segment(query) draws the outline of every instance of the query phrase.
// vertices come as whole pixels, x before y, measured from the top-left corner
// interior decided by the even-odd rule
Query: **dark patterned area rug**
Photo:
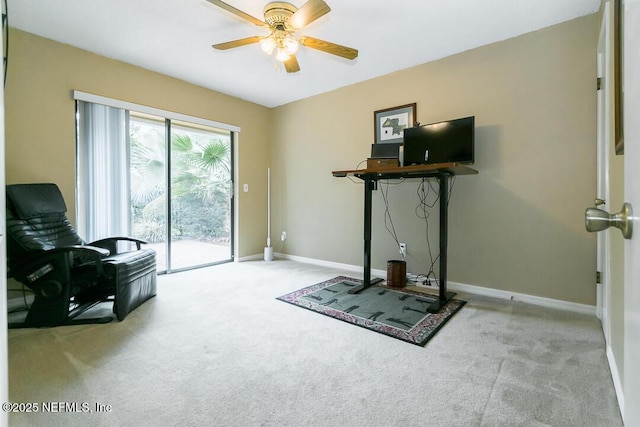
[[[394,289],[383,286],[372,286],[357,294],[348,294],[349,289],[361,284],[361,280],[340,276],[330,280],[307,287],[279,297],[277,299],[356,325],[417,345],[424,346],[428,341],[466,302],[461,300],[452,299],[437,313],[428,313],[426,308],[438,298],[430,295],[405,289]]]

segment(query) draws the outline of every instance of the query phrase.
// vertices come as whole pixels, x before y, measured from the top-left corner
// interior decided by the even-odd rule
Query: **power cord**
[[[30,289],[27,289],[23,283],[21,289],[7,289],[7,292],[20,292],[22,295],[23,302],[24,306],[16,308],[8,312],[8,314],[10,314],[18,312],[27,311],[30,309],[30,305],[27,300],[27,293],[33,294],[35,295],[34,291]]]
[[[358,184],[363,184],[363,181],[354,179],[350,176],[347,175],[347,178],[352,182]],[[356,170],[360,168],[360,165],[367,162],[367,159],[364,159],[357,164],[355,168]]]
[[[400,244],[391,215],[389,208],[389,204],[388,197],[389,186],[391,185],[390,180],[386,180],[380,183],[380,193],[382,196],[385,206],[384,219],[384,223],[385,227],[394,240],[399,251],[402,255],[403,261],[406,261],[406,253],[401,251],[400,250]],[[403,183],[405,179],[402,179],[398,182],[392,185],[399,185]],[[386,184],[386,190],[384,187],[382,184]]]
[[[427,274],[421,273],[411,277],[411,281],[428,286],[432,285],[439,286],[439,282],[434,270],[434,268],[440,257],[440,253],[434,256],[431,246],[429,235],[429,218],[430,214],[429,209],[434,208],[440,199],[439,189],[434,183],[434,179],[424,178],[423,177],[416,191],[418,198],[418,203],[415,208],[415,213],[417,217],[424,220],[425,224],[425,234],[427,245],[427,262],[429,266]],[[380,192],[385,206],[384,219],[384,225],[396,244],[400,253],[402,253],[403,260],[406,260],[406,254],[400,251],[400,245],[389,207],[388,191],[391,185],[398,185],[403,183],[406,179],[402,178],[399,182],[392,184],[390,180],[380,181]],[[446,201],[448,207],[455,182],[455,176],[450,180],[449,187],[449,195]]]
[[[417,217],[425,220],[425,233],[427,245],[429,268],[427,274],[420,274],[415,278],[418,283],[422,275],[426,278],[421,282],[426,285],[431,286],[432,281],[439,287],[439,282],[434,270],[434,268],[440,257],[440,252],[434,258],[429,237],[429,213],[428,209],[434,208],[440,199],[439,189],[434,185],[433,180],[424,177],[418,187],[417,191],[419,202],[415,210]],[[456,179],[455,175],[450,181],[449,186],[449,194],[446,202],[448,208]],[[429,201],[430,194],[435,194],[435,199]]]
[[[427,262],[429,266],[428,272],[424,276],[426,277],[425,282],[429,282],[429,278],[432,277],[436,279],[434,268],[435,264],[439,258],[439,254],[434,257],[429,236],[429,218],[430,214],[429,209],[435,207],[440,198],[438,189],[434,186],[433,181],[427,178],[423,178],[418,186],[416,192],[418,196],[418,204],[415,209],[416,216],[425,221],[425,234],[427,246]],[[430,198],[434,200],[429,201]]]

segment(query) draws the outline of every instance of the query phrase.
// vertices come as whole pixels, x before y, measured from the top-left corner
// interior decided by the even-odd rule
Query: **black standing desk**
[[[371,227],[372,191],[377,189],[377,182],[380,180],[405,178],[437,178],[439,185],[440,233],[439,238],[440,247],[439,282],[439,291],[438,300],[428,308],[428,312],[438,312],[456,293],[446,291],[447,277],[448,201],[449,195],[448,183],[449,177],[456,175],[470,175],[475,174],[479,172],[463,164],[455,163],[443,163],[428,165],[416,165],[400,167],[384,167],[368,169],[345,170],[332,172],[334,177],[345,177],[351,175],[363,180],[364,184],[364,275],[363,284],[349,291],[351,293],[357,293],[378,282],[383,279],[371,279]]]

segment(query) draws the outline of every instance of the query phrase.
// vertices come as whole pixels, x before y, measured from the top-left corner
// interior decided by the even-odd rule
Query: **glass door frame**
[[[183,114],[157,108],[93,94],[85,92],[73,90],[73,100],[105,105],[129,111],[152,115],[164,118],[165,122],[175,120],[220,129],[229,132],[229,169],[229,216],[229,245],[230,257],[227,259],[180,269],[168,269],[158,274],[176,272],[209,266],[234,261],[236,244],[236,189],[236,143],[241,127]],[[171,205],[166,201],[166,210]],[[171,169],[167,166],[167,175]],[[166,150],[168,156],[170,150]]]
[[[165,203],[166,225],[166,258],[165,256],[166,269],[157,273],[160,274],[168,274],[202,268],[235,261],[235,156],[235,144],[236,132],[229,130],[229,153],[230,163],[229,180],[230,184],[229,205],[230,224],[229,235],[229,246],[230,254],[229,258],[186,267],[176,268],[172,268],[172,235],[171,231],[172,225],[172,207],[171,203],[172,197],[172,163],[171,136],[172,120],[165,117],[165,142],[166,146],[165,155],[165,187],[166,199]]]

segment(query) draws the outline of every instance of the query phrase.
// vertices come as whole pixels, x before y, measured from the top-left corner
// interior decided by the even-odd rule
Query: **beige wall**
[[[66,200],[72,222],[75,217],[75,127],[73,89],[238,126],[241,130],[237,146],[239,184],[248,183],[251,189],[259,189],[264,182],[269,155],[268,134],[271,113],[269,109],[169,77],[97,55],[17,30],[12,29],[10,35],[11,46],[6,91],[6,176],[8,184],[23,182],[55,182],[60,186]],[[239,199],[239,224],[238,253],[240,257],[262,252],[266,235],[266,197],[263,191],[250,191],[249,193],[237,192]]]
[[[239,157],[239,184],[248,183],[253,190],[263,186],[266,166],[271,165],[273,180],[273,239],[276,252],[355,265],[362,265],[362,184],[332,177],[331,170],[353,168],[368,156],[373,137],[373,110],[414,102],[418,104],[417,120],[424,123],[472,115],[476,115],[476,175],[457,178],[450,203],[449,280],[458,282],[594,305],[595,237],[584,232],[583,209],[592,202],[595,184],[595,54],[599,21],[597,15],[587,17],[276,108],[269,109],[22,32],[13,30],[7,89],[7,182],[58,181],[72,206],[74,191],[74,106],[70,91],[74,89],[241,126]],[[415,217],[417,179],[390,187],[391,214],[399,239],[408,243],[408,270],[414,273],[424,273],[427,259],[425,222]],[[262,190],[240,193],[240,256],[261,253],[264,245],[266,196]],[[399,255],[384,225],[381,191],[374,193],[373,268],[385,270],[387,261]],[[431,210],[429,226],[433,256],[437,256],[437,210]],[[283,244],[277,237],[286,229],[289,239]]]
[[[362,266],[362,183],[332,176],[331,170],[353,169],[368,156],[373,138],[373,110],[417,102],[417,121],[426,123],[472,115],[476,116],[476,176],[457,177],[450,202],[449,241],[449,280],[585,304],[595,304],[595,236],[585,232],[583,214],[594,198],[596,174],[596,51],[599,21],[597,14],[586,17],[276,108],[271,139],[274,188],[273,235],[285,229],[289,238],[284,244],[277,240],[276,250],[299,256]],[[415,217],[417,179],[390,187],[391,214],[399,240],[408,243],[408,271],[424,274],[427,257],[425,222]],[[386,261],[400,256],[384,224],[381,190],[374,194],[372,268],[386,270]],[[437,256],[437,209],[432,210],[429,223],[431,248]]]

